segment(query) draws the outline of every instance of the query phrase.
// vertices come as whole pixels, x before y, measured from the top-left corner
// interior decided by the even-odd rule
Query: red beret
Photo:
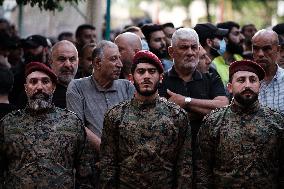
[[[147,50],[140,50],[142,51],[138,51],[134,56],[132,67],[132,71],[134,71],[137,65],[137,64],[142,63],[148,63],[153,65],[158,69],[159,73],[163,73],[163,66],[161,62],[157,56],[151,52]]]
[[[50,69],[52,68],[50,68],[44,64],[39,62],[30,62],[32,63],[28,63],[25,68],[25,78],[31,73],[35,71],[39,71],[44,73],[48,75],[52,81],[53,83],[57,83],[57,77],[55,73]]]
[[[243,60],[239,61],[235,61],[230,64],[229,71],[229,78],[231,79],[234,73],[235,73],[239,71],[247,71],[255,73],[258,77],[260,81],[261,80],[265,77],[265,72],[263,68],[260,65],[253,61],[249,60]]]

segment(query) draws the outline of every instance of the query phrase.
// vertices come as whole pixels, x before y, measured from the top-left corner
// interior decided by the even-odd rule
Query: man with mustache
[[[172,39],[172,43],[168,50],[174,62],[174,66],[170,70],[165,73],[162,83],[159,89],[159,94],[164,97],[167,97],[169,101],[171,101],[179,105],[187,111],[188,113],[191,124],[192,142],[194,144],[196,136],[198,132],[203,117],[215,108],[226,106],[228,102],[222,83],[219,77],[214,78],[209,76],[205,73],[202,73],[197,70],[197,66],[199,62],[200,47],[198,34],[192,28],[180,28],[174,32]],[[193,152],[194,154],[194,147]]]
[[[284,69],[277,64],[280,50],[279,41],[277,33],[272,30],[266,29],[262,29],[255,34],[252,39],[252,45],[253,57],[256,62],[265,70],[266,74],[265,78],[261,83],[260,95],[259,96],[260,103],[276,110],[284,114]]]
[[[65,40],[63,40],[58,42],[52,47],[51,52],[51,57],[50,61],[51,69],[54,71],[58,78],[58,82],[54,93],[53,100],[55,106],[63,108],[66,108],[66,95],[67,87],[71,80],[74,79],[78,69],[78,64],[79,60],[78,56],[78,52],[75,46],[72,42]]]
[[[105,114],[104,125],[102,136],[101,153],[101,160],[100,165],[102,170],[100,177],[101,188],[168,188],[181,188],[192,189],[191,138],[189,123],[186,112],[178,106],[158,96],[158,84],[162,81],[163,67],[158,57],[149,51],[143,50],[137,52],[134,57],[131,72],[131,80],[135,87],[137,92],[131,101],[125,101],[115,106]]]
[[[260,82],[265,76],[265,71],[255,62],[248,60],[234,61],[230,66],[229,71],[229,77],[228,90],[234,97],[231,104],[226,107],[218,109],[210,113],[204,120],[199,132],[196,149],[198,149],[197,154],[197,188],[208,188],[212,189],[227,188],[261,188],[265,189],[278,188],[284,188],[284,115],[265,106],[260,105],[258,98],[260,87]]]
[[[86,134],[81,120],[72,112],[55,107],[52,102],[52,98],[57,82],[57,77],[51,69],[42,63],[36,62],[32,62],[27,65],[25,72],[26,81],[25,85],[25,89],[28,99],[28,103],[25,109],[15,111],[6,115],[0,122],[0,188],[14,189],[29,188],[36,188],[40,189],[49,188],[74,188],[75,184],[79,187],[82,183],[90,189],[91,187],[87,182],[81,183],[82,179],[88,177],[89,166],[84,166],[83,157]]]
[[[149,46],[149,50],[153,53],[161,60],[163,67],[165,71],[169,70],[172,67],[173,63],[173,62],[167,59],[168,55],[166,43],[166,36],[161,25],[155,24],[145,24],[141,29],[144,35]]]
[[[99,152],[100,141],[103,124],[104,113],[110,108],[121,101],[128,100],[134,95],[134,86],[127,80],[123,79],[119,79],[120,73],[123,65],[120,59],[120,54],[117,45],[109,41],[103,40],[97,44],[93,51],[92,56],[93,72],[91,76],[79,79],[72,80],[68,86],[66,98],[67,102],[67,108],[72,111],[78,114],[81,119],[85,122],[88,138],[93,144],[95,149]]]

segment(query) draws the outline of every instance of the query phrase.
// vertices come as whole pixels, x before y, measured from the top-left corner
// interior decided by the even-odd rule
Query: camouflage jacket
[[[284,117],[279,113],[267,107],[261,106],[258,101],[251,106],[249,110],[245,110],[233,102],[230,106],[214,111],[205,118],[198,135],[197,146],[197,188],[201,188],[220,189],[224,188],[229,189],[239,189],[243,188],[250,189],[269,189],[284,188]]]
[[[101,159],[100,163],[101,169],[100,181],[103,188],[174,188],[191,188],[192,169],[191,138],[189,123],[186,112],[174,104],[169,102],[165,99],[157,97],[154,101],[148,102],[141,102],[134,99],[130,101],[123,102],[109,110],[105,116],[104,125],[102,134],[101,153]]]
[[[81,170],[86,170],[88,167],[83,167],[82,156],[85,140],[85,131],[81,121],[75,114],[69,111],[54,107],[43,112],[35,112],[27,108],[13,112],[7,115],[1,120],[0,125],[0,188],[23,189],[27,188],[32,189],[44,189],[51,188],[56,189],[71,188],[75,187],[75,170],[77,170],[77,178],[82,179],[81,175],[86,174]]]

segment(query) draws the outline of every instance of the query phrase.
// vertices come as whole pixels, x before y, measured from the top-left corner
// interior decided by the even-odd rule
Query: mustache
[[[154,84],[149,80],[145,80],[140,84]]]
[[[239,94],[243,94],[242,95],[245,93],[249,92],[253,94],[257,94],[255,92],[250,89],[246,89]]]
[[[48,99],[50,95],[44,92],[37,92],[31,96],[31,99]]]
[[[69,72],[74,73],[74,71],[73,67],[62,67],[60,70],[61,73]]]

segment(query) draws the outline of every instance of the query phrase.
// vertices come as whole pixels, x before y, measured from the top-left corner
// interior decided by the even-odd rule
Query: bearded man
[[[43,189],[44,188],[73,188],[77,185],[83,184],[88,188],[92,187],[87,183],[82,182],[89,174],[85,171],[88,171],[88,167],[83,165],[83,152],[86,134],[81,120],[72,112],[55,107],[52,103],[52,98],[57,82],[57,77],[51,69],[42,63],[32,62],[27,65],[25,73],[26,80],[25,89],[28,99],[28,103],[25,109],[19,110],[6,115],[0,122],[0,188],[14,189],[31,188]]]
[[[158,84],[162,81],[163,67],[161,62],[156,55],[147,50],[137,51],[134,57],[131,72],[131,79],[137,92],[134,97],[129,101],[124,101],[107,111],[105,115],[104,124],[102,135],[101,152],[100,151],[101,159],[100,164],[101,168],[100,183],[102,188],[154,188],[158,189],[163,188],[181,188],[192,189],[192,175],[191,138],[189,122],[186,112],[177,105],[159,97],[158,92]]]
[[[208,188],[212,189],[223,188],[257,188],[270,189],[283,188],[284,178],[284,116],[280,113],[265,106],[259,105],[258,96],[260,89],[260,82],[265,76],[265,71],[255,62],[248,60],[234,61],[230,66],[229,71],[229,78],[228,91],[234,96],[231,105],[211,112],[204,120],[199,132],[197,140],[197,188]]]

